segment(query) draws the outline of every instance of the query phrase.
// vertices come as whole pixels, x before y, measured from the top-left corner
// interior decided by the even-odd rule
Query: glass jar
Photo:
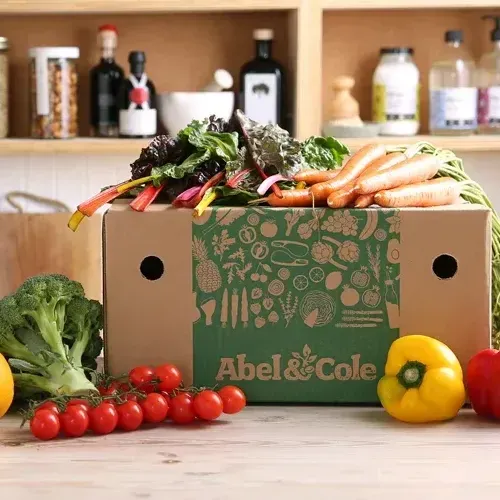
[[[419,127],[419,71],[413,60],[413,49],[404,47],[395,47],[380,49],[381,58],[373,76],[373,120],[381,125],[380,135],[409,136],[417,134]]]
[[[52,139],[74,138],[78,132],[78,116],[77,93],[78,78],[76,66],[76,61],[79,56],[79,49],[75,47],[38,47],[29,49],[31,82],[31,134],[33,138]]]
[[[8,134],[8,82],[9,78],[8,71],[8,39],[0,36],[0,138],[5,138]]]

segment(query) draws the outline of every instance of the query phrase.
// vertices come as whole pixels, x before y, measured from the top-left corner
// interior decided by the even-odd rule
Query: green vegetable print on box
[[[193,283],[196,306],[194,328],[194,378],[197,385],[236,384],[243,388],[251,401],[288,402],[376,402],[376,383],[382,374],[389,345],[399,336],[399,215],[397,211],[376,209],[360,210],[237,208],[215,208],[209,216],[193,223]]]

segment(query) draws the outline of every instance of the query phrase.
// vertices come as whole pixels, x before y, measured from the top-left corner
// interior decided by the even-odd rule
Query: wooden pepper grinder
[[[334,96],[331,103],[330,116],[330,122],[335,125],[339,126],[363,126],[363,122],[360,118],[359,107],[359,103],[352,97],[351,92],[352,88],[354,87],[355,81],[352,77],[346,76],[339,76],[334,79],[332,86],[334,92]]]

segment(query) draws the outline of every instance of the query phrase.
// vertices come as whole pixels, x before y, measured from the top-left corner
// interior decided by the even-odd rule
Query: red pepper
[[[165,182],[159,186],[150,185],[145,188],[130,204],[131,208],[136,211],[143,212],[151,205],[160,193],[165,185]]]
[[[491,418],[500,419],[500,351],[493,349],[484,349],[474,356],[469,362],[467,367],[466,376],[467,388],[470,401],[474,410],[478,415]]]

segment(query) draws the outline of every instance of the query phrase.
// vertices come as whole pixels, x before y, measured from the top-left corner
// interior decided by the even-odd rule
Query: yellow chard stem
[[[209,206],[216,200],[218,196],[217,192],[213,191],[212,192],[208,192],[204,195],[202,199],[194,209],[194,215],[200,217]]]

